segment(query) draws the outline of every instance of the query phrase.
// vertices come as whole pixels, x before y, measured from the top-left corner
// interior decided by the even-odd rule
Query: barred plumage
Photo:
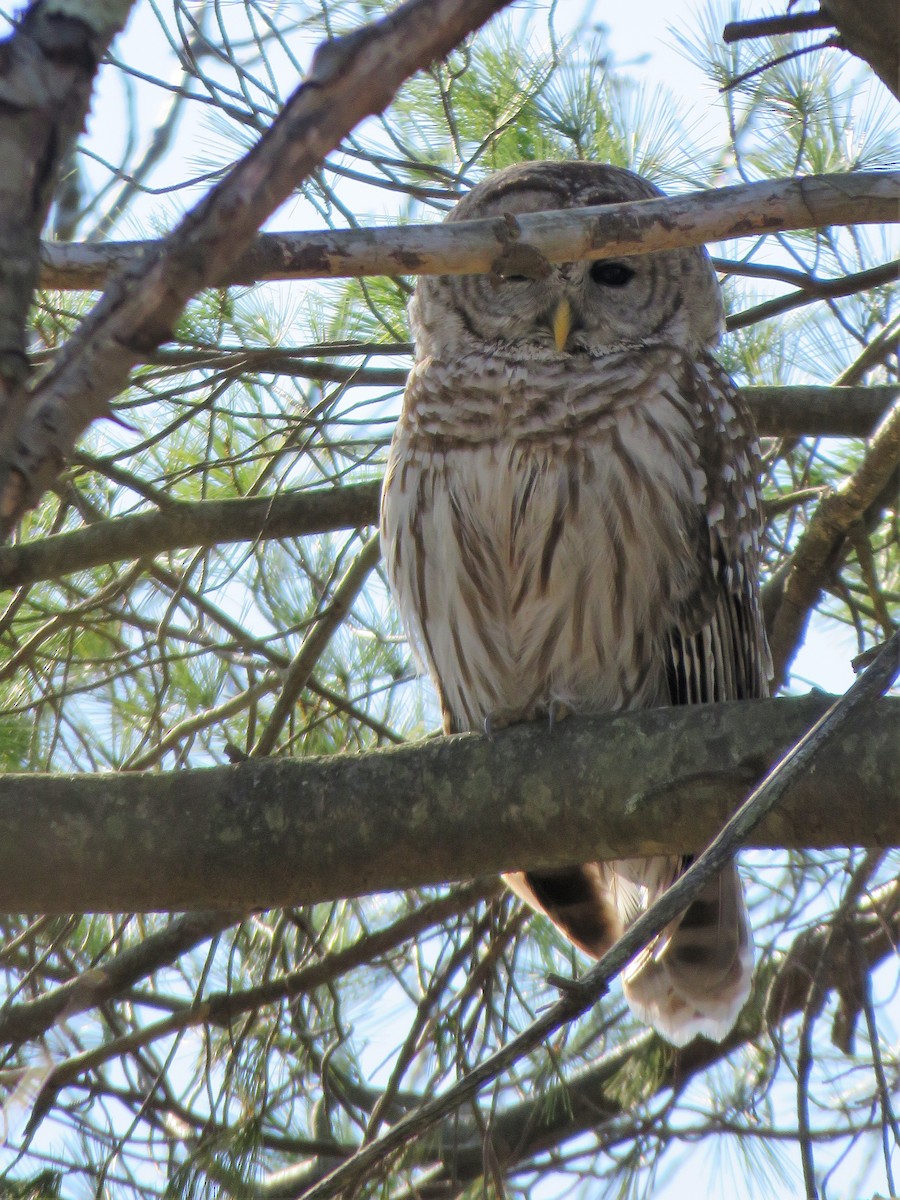
[[[587,713],[765,695],[769,665],[757,585],[760,514],[754,432],[731,383],[709,354],[722,326],[718,285],[704,251],[691,249],[597,263],[564,264],[532,277],[451,276],[420,279],[410,310],[417,352],[390,455],[383,496],[382,533],[389,578],[411,639],[437,687],[447,732],[535,717],[552,709]],[[752,967],[750,935],[737,871],[730,867],[628,971],[624,986],[631,1007],[677,1045],[699,1033],[724,1037],[747,995]],[[661,857],[516,874],[507,882],[587,952],[599,956],[684,866],[682,859]],[[598,204],[658,195],[656,188],[629,172],[596,163],[538,163],[502,171],[474,189],[448,219]]]

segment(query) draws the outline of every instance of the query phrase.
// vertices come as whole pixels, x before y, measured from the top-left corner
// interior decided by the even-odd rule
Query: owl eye
[[[590,277],[595,283],[606,286],[618,288],[627,285],[636,273],[632,268],[623,263],[606,260],[600,260],[593,263],[590,269]]]
[[[508,274],[502,276],[504,282],[532,282],[529,276],[522,274]]]

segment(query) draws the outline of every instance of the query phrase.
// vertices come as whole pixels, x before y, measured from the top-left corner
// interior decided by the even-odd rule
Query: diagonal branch
[[[853,946],[860,946],[863,968],[869,971],[894,954],[900,937],[900,882],[885,885],[833,922],[802,932],[776,965],[757,977],[754,995],[734,1031],[720,1044],[699,1038],[681,1050],[669,1050],[663,1071],[654,1081],[652,1096],[676,1087],[682,1089],[698,1074],[723,1061],[737,1049],[762,1037],[770,1024],[781,1024],[804,1009],[812,980],[818,976],[822,988],[841,991],[854,976]],[[608,1054],[591,1066],[574,1074],[560,1086],[493,1115],[490,1126],[491,1143],[504,1171],[587,1131],[602,1138],[604,1130],[629,1111],[613,1084],[633,1062],[642,1060],[658,1039],[649,1031]],[[445,1134],[423,1139],[422,1160],[441,1163],[439,1170],[427,1178],[430,1184],[449,1178],[461,1184],[481,1177],[484,1169],[484,1132],[456,1117],[452,1137]],[[839,951],[829,956],[823,974],[819,969],[828,946]],[[275,1196],[267,1187],[259,1195]]]
[[[764,603],[775,614],[768,624],[776,682],[782,679],[797,648],[802,642],[808,620],[849,533],[890,484],[900,465],[900,401],[896,401],[873,434],[864,458],[854,473],[820,501],[785,568],[764,589]]]
[[[335,588],[328,605],[319,615],[287,669],[281,691],[274,707],[251,752],[252,757],[263,757],[272,753],[282,728],[287,722],[299,697],[307,686],[313,671],[327,644],[339,626],[344,622],[369,575],[380,559],[380,545],[378,537],[372,537],[362,548]]]
[[[220,285],[227,277],[231,264],[249,247],[259,227],[361,119],[383,110],[408,76],[446,52],[505,5],[503,0],[408,0],[389,15],[319,48],[307,79],[257,144],[151,253],[115,278],[101,301],[68,342],[54,367],[35,388],[20,426],[6,431],[0,452],[0,515],[8,531],[48,485],[81,432],[94,420],[107,414],[110,399],[125,387],[130,371],[146,353],[170,337],[172,328],[188,300],[204,287]]]

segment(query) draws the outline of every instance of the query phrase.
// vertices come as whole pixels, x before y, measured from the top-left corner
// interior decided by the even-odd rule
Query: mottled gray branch
[[[260,235],[222,275],[218,283],[249,284],[267,280],[489,272],[500,256],[515,241],[535,246],[549,261],[560,262],[644,253],[732,238],[828,225],[894,222],[899,221],[900,172],[882,171],[779,179],[642,201],[465,222]],[[45,243],[42,252],[42,284],[56,288],[101,288],[113,268],[126,269],[145,260],[157,244],[149,241],[74,246]]]
[[[398,88],[412,73],[443,55],[504,5],[504,0],[408,0],[386,16],[319,47],[306,80],[258,142],[167,237],[116,276],[100,302],[70,338],[51,370],[36,385],[23,416],[0,438],[0,522],[9,531],[52,480],[80,434],[94,420],[106,414],[110,400],[125,387],[131,369],[169,336],[187,301],[203,288],[226,282],[234,262],[249,247],[260,226],[361,119],[384,110]]]
[[[471,734],[359,755],[249,761],[236,766],[158,774],[66,776],[23,775],[0,777],[0,910],[59,912],[268,908],[468,878],[517,867],[549,867],[585,859],[693,852],[705,845],[756,780],[802,735],[829,704],[828,696],[673,709],[565,721],[551,733],[542,723],[506,730],[493,741]],[[900,762],[895,752],[900,700],[882,700],[794,783],[783,803],[755,832],[752,845],[794,847],[900,844]]]

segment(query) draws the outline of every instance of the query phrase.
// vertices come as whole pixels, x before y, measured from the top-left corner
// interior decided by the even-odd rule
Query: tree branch
[[[59,172],[82,128],[90,102],[93,80],[99,63],[115,34],[123,27],[134,0],[80,1],[38,0],[22,14],[12,35],[0,42],[0,161],[3,165],[3,183],[0,192],[0,431],[20,415],[24,398],[22,388],[28,372],[25,326],[39,272],[40,236],[57,184]]]
[[[160,554],[173,549],[302,536],[376,524],[381,484],[379,480],[368,483],[285,492],[275,495],[210,501],[172,502],[162,510],[103,520],[70,533],[54,535],[14,546],[0,546],[0,589],[17,587],[42,579],[54,578],[102,564]]]
[[[495,218],[453,223],[260,235],[221,275],[218,285],[321,278],[489,272],[512,240],[536,247],[549,261],[559,262],[646,253],[738,237],[831,225],[896,222],[900,172],[878,171],[765,181],[650,200],[517,216],[513,221]],[[131,270],[136,262],[144,262],[158,242],[121,242],[98,245],[43,244],[41,285],[64,289],[99,289],[115,269]]]
[[[890,484],[900,464],[900,404],[898,400],[890,409],[874,433],[865,455],[857,470],[820,501],[786,566],[764,590],[764,600],[772,619],[768,621],[776,683],[782,679],[797,648],[803,641],[809,616],[818,600],[828,575],[850,531]]]
[[[383,111],[406,78],[453,47],[503,6],[505,0],[408,0],[384,18],[319,47],[307,78],[257,144],[152,252],[118,275],[98,305],[67,343],[53,369],[36,385],[23,420],[5,431],[0,447],[0,518],[8,531],[48,485],[81,432],[95,419],[106,414],[110,399],[125,387],[130,371],[147,353],[171,336],[171,329],[189,299],[204,287],[222,285],[233,262],[247,249],[261,224],[362,118]]]
[[[551,733],[541,724],[513,728],[490,742],[479,735],[465,735],[356,756],[248,761],[237,766],[161,774],[67,776],[11,775],[0,778],[0,911],[245,909],[290,905],[484,875],[512,868],[557,866],[590,857],[609,858],[698,851],[720,827],[738,800],[830,703],[826,696],[811,697],[668,709],[566,721]],[[882,700],[793,785],[782,806],[754,833],[753,845],[809,847],[863,843],[870,846],[900,844],[900,769],[895,746],[900,700]]]
[[[163,509],[100,520],[87,527],[14,545],[0,546],[0,590],[12,589],[118,561],[160,555],[174,550],[305,536],[377,524],[381,480],[366,483],[283,492],[274,495],[210,501],[170,501]],[[890,385],[871,387],[752,387],[740,389],[762,436],[868,436],[900,391],[900,387]],[[391,382],[401,387],[407,374],[401,368],[392,373]],[[334,367],[350,375],[359,369]]]
[[[822,11],[830,16],[840,32],[842,46],[868,63],[893,94],[900,100],[900,25],[894,0],[866,0],[865,5],[853,0],[822,0]]]

